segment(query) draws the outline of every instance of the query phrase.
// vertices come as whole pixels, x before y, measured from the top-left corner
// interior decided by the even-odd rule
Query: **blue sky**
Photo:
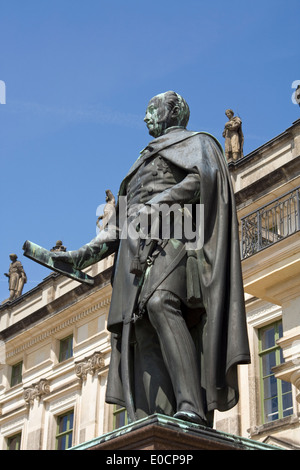
[[[299,2],[295,0],[210,1],[194,0],[105,0],[0,0],[0,79],[6,83],[6,104],[0,104],[0,209],[1,231],[0,256],[0,302],[9,296],[7,280],[3,273],[9,271],[9,253],[17,253],[29,278],[24,293],[40,282],[51,272],[22,256],[22,243],[28,239],[49,249],[61,238],[68,249],[76,249],[96,236],[96,207],[105,202],[105,190],[109,188],[116,194],[120,183],[141,150],[150,140],[143,118],[149,98],[161,92],[173,89],[184,96],[191,108],[190,130],[205,130],[215,135],[224,146],[222,132],[226,120],[225,109],[230,107],[242,118],[245,137],[245,155],[286,129],[300,117],[300,108],[291,102],[293,80],[300,80]]]

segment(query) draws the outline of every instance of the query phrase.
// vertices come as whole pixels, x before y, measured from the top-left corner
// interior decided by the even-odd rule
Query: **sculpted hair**
[[[179,109],[179,113],[177,118],[178,120],[178,125],[184,127],[184,129],[187,125],[189,120],[190,114],[190,110],[188,105],[182,96],[173,91],[169,91],[165,93],[164,93],[166,101],[166,104],[171,111],[177,105]]]

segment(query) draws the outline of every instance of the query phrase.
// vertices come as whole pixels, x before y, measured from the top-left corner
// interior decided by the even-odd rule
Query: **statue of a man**
[[[51,258],[80,270],[115,252],[113,289],[107,327],[112,335],[112,349],[106,396],[106,402],[126,406],[131,421],[157,412],[211,427],[214,408],[224,412],[238,402],[237,364],[250,362],[246,326],[238,231],[234,197],[225,159],[220,144],[211,136],[202,132],[191,132],[186,129],[190,112],[186,101],[177,93],[170,91],[156,96],[150,100],[144,120],[153,139],[141,153],[121,184],[116,209],[116,218],[111,231],[110,224],[89,243],[78,250],[61,253],[50,253]],[[186,207],[195,226],[199,225],[196,214],[200,204],[204,206],[204,214],[200,222],[203,233],[203,243],[193,245],[185,231],[176,234],[178,221],[183,219]],[[142,214],[149,214],[149,208],[157,215],[162,207],[176,211],[177,217],[168,217],[168,210],[163,217],[145,218],[141,227]],[[127,202],[125,218],[127,223],[121,227],[118,223],[123,217],[121,199],[126,197]],[[169,235],[161,234],[166,218]],[[114,224],[120,227],[117,238]],[[157,226],[153,235],[152,219]],[[127,230],[130,225],[134,231]],[[140,234],[148,232],[146,237]]]
[[[234,112],[230,109],[226,109],[225,113],[228,118],[228,121],[225,125],[223,133],[223,137],[225,138],[225,155],[228,161],[235,161],[243,156],[243,150],[244,138],[242,130],[242,121],[238,116],[234,116]]]
[[[17,298],[22,295],[22,292],[24,285],[27,281],[27,277],[20,261],[17,261],[17,254],[11,254],[10,257],[11,262],[9,270],[9,273],[5,273],[5,276],[9,278],[9,284],[10,296],[8,300],[13,300]]]

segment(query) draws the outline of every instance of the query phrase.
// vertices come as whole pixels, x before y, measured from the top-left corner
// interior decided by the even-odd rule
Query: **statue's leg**
[[[17,288],[16,297],[18,297],[22,295],[22,293],[24,285],[24,279],[22,276],[19,280]]]
[[[194,413],[200,417],[203,423],[206,421],[200,380],[200,368],[195,346],[184,319],[181,310],[181,302],[179,298],[170,292],[161,290],[157,290],[148,301],[147,308],[150,322],[154,327],[158,335],[163,356],[169,375],[170,375],[177,404],[177,412]]]
[[[176,404],[171,380],[163,359],[158,337],[155,330],[150,322],[147,313],[144,316],[136,322],[134,327],[135,333],[134,358],[135,356],[134,367],[134,390],[136,411],[136,415],[138,419],[154,413],[159,413],[171,416],[176,412]]]
[[[9,300],[14,300],[16,297],[16,291],[14,289],[10,289],[10,293]]]

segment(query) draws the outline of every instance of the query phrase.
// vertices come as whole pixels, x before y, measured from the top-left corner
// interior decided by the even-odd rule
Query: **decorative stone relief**
[[[87,377],[88,372],[89,373],[93,375],[99,370],[103,368],[105,364],[103,354],[96,351],[93,355],[75,364],[75,372],[78,378],[79,378],[83,381],[85,381]]]
[[[41,379],[38,383],[34,384],[30,387],[25,388],[23,393],[23,397],[25,401],[28,406],[32,406],[34,402],[34,399],[40,400],[43,396],[49,394],[50,392],[50,385],[48,380],[46,379]]]

